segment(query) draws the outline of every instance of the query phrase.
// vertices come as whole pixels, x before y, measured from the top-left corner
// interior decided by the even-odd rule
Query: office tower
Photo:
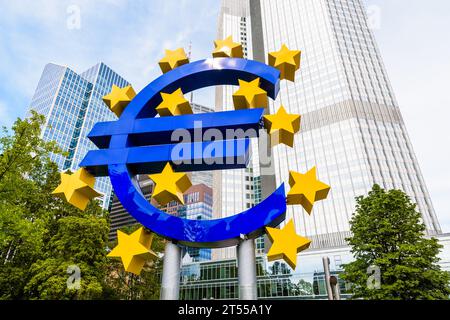
[[[61,171],[68,170],[73,172],[77,170],[79,164],[84,157],[88,150],[96,148],[86,137],[96,122],[116,120],[116,117],[102,101],[102,97],[110,92],[113,84],[123,88],[129,83],[103,63],[99,63],[81,74],[78,74],[67,67],[50,63],[46,65],[31,102],[30,108],[45,116],[45,125],[42,131],[42,138],[47,141],[55,141],[63,152],[67,152],[67,156],[52,154],[51,158],[58,166]],[[104,208],[109,209],[112,189],[108,176],[96,179],[95,189],[102,194],[101,200]]]
[[[304,172],[317,165],[319,179],[331,185],[331,192],[326,200],[315,204],[312,216],[307,215],[300,206],[289,206],[286,220],[293,219],[298,233],[311,239],[313,249],[329,248],[345,246],[345,238],[349,236],[349,221],[355,209],[355,197],[366,194],[376,183],[387,189],[397,188],[405,191],[417,205],[429,234],[439,234],[441,230],[391,86],[363,6],[361,0],[247,0],[243,1],[223,0],[219,19],[218,39],[232,35],[235,41],[241,41],[249,58],[266,62],[268,52],[278,51],[283,43],[292,49],[302,50],[302,62],[294,83],[282,80],[277,100],[270,103],[270,110],[273,114],[282,104],[289,113],[302,114],[301,132],[296,135],[294,149],[281,145],[273,147],[273,161],[277,186],[284,181],[288,189],[288,170]],[[219,204],[215,209],[226,215],[234,214],[245,208],[242,190],[246,171],[221,171],[214,182]],[[216,95],[217,110],[232,110],[232,94],[237,88],[229,86],[217,88]],[[259,169],[253,167],[254,179]]]

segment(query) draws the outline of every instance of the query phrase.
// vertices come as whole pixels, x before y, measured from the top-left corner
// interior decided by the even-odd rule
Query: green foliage
[[[107,212],[103,211],[96,201],[92,201],[84,212],[72,206],[65,201],[52,195],[52,191],[60,184],[60,174],[56,165],[48,159],[51,153],[61,153],[53,142],[48,143],[40,139],[40,130],[45,118],[33,112],[31,117],[24,120],[18,119],[13,126],[11,132],[4,128],[0,140],[0,264],[0,299],[153,299],[159,297],[159,277],[162,261],[158,259],[149,264],[139,278],[125,273],[120,260],[107,258],[109,222]],[[163,251],[164,241],[156,236],[152,249],[158,253]],[[80,270],[79,288],[75,289],[70,286],[76,279],[73,267]]]
[[[385,191],[376,184],[367,197],[357,197],[356,212],[350,222],[351,226],[352,237],[347,239],[352,249],[355,261],[344,266],[345,272],[340,276],[345,280],[352,283],[353,298],[373,299],[402,300],[431,299],[448,299],[450,292],[449,284],[450,278],[448,273],[440,269],[438,255],[441,248],[436,239],[425,238],[425,226],[421,220],[421,215],[416,211],[416,207],[405,193],[399,190]],[[366,270],[371,266],[376,266],[380,268],[381,274],[380,288],[367,285],[371,282],[370,275]]]
[[[82,299],[99,297],[102,293],[102,288],[106,270],[105,259],[108,229],[106,213],[93,200],[84,213],[50,194],[61,181],[57,166],[49,160],[49,153],[61,153],[54,143],[43,142],[40,138],[40,131],[44,118],[34,112],[29,119],[15,121],[11,133],[4,128],[0,144],[0,260],[3,265],[0,269],[0,299]],[[71,265],[77,265],[81,270],[81,282],[80,290],[69,290],[67,286],[68,273],[66,268]]]
[[[294,285],[294,295],[297,296],[309,296],[314,294],[313,288],[313,284],[304,280],[305,279],[300,279],[296,285]]]
[[[41,194],[41,185],[47,183],[45,174],[38,177],[37,173],[48,170],[51,166],[47,156],[50,152],[59,152],[53,143],[45,143],[39,138],[40,128],[44,121],[43,117],[33,113],[31,118],[24,120],[18,119],[13,126],[11,133],[4,127],[0,142],[0,261],[4,264],[0,271],[0,298],[23,298],[23,288],[27,279],[27,268],[41,255],[44,242],[42,235],[45,231],[45,223],[41,216],[43,207],[39,205]]]
[[[99,206],[91,203],[84,216],[71,216],[60,218],[57,222],[57,231],[47,244],[43,258],[34,263],[31,267],[29,273],[31,277],[25,288],[25,293],[28,298],[51,299],[97,299],[101,297],[102,293],[103,280],[105,276],[106,268],[105,248],[108,231],[106,219],[94,216],[101,211]],[[70,289],[67,284],[69,276],[69,266],[76,266],[80,271],[80,290]]]

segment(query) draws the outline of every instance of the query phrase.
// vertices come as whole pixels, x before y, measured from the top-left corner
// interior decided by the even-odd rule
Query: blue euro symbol
[[[191,220],[170,215],[153,206],[144,196],[136,179],[136,175],[161,172],[167,161],[171,163],[176,171],[228,170],[247,167],[249,159],[250,137],[239,139],[204,141],[194,141],[186,145],[192,152],[180,155],[174,160],[172,151],[178,145],[171,142],[172,131],[182,128],[190,132],[194,131],[199,120],[203,123],[202,130],[215,129],[224,132],[228,129],[241,129],[253,132],[258,136],[264,109],[253,109],[169,117],[157,117],[156,107],[162,102],[160,92],[171,93],[180,87],[185,94],[198,89],[219,85],[238,85],[238,80],[251,81],[260,77],[260,87],[266,91],[269,97],[275,99],[279,90],[279,71],[265,64],[251,60],[232,58],[216,58],[193,62],[177,68],[164,74],[145,87],[130,103],[121,115],[118,121],[97,123],[87,137],[100,149],[88,152],[80,165],[96,176],[109,176],[116,195],[126,210],[140,223],[154,232],[172,241],[191,247],[217,248],[237,245],[242,237],[255,238],[265,233],[265,227],[276,227],[285,219],[286,209],[284,183],[268,197],[256,206],[234,216],[211,220]],[[222,151],[205,156],[205,150],[215,146],[222,148],[215,148]]]

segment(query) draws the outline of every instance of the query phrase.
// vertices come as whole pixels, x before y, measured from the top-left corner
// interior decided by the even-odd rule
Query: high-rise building
[[[130,84],[106,65],[102,63],[97,64],[81,74],[78,74],[67,67],[50,63],[46,65],[30,105],[31,109],[45,116],[45,125],[42,131],[42,138],[47,141],[56,141],[61,150],[67,153],[67,156],[52,154],[51,158],[58,166],[61,171],[68,170],[75,172],[88,150],[96,148],[87,136],[95,123],[103,121],[111,121],[117,118],[102,101],[102,97],[110,92],[113,84],[122,87]],[[108,210],[111,200],[112,187],[107,177],[96,178],[95,189],[102,194],[101,200],[104,208]]]
[[[313,248],[319,249],[345,246],[345,238],[349,236],[349,221],[355,208],[355,197],[366,194],[376,183],[387,189],[397,188],[405,191],[417,205],[429,235],[442,233],[403,120],[372,32],[369,26],[364,6],[360,0],[222,0],[218,29],[218,38],[229,36],[243,44],[244,51],[249,58],[266,62],[268,53],[279,50],[283,44],[302,51],[301,69],[297,73],[295,83],[282,80],[277,100],[270,103],[270,112],[274,114],[281,104],[291,113],[301,114],[301,131],[296,135],[294,149],[281,145],[274,147],[272,155],[276,184],[286,183],[288,189],[288,171],[305,172],[317,165],[318,178],[332,186],[328,199],[315,204],[313,214],[309,216],[298,206],[289,206],[286,220],[293,219],[298,233],[311,239]],[[249,170],[234,170],[217,173],[214,180],[215,202],[215,212],[221,212],[224,216],[237,213],[246,208],[245,183]],[[236,88],[231,86],[217,87],[216,96],[217,110],[232,110],[232,95]],[[252,174],[254,179],[261,175],[258,164],[253,161]],[[253,147],[253,159],[257,158],[257,150]]]

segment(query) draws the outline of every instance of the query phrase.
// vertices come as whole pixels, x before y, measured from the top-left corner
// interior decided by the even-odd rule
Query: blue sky
[[[100,61],[105,62],[132,83],[137,91],[160,74],[157,62],[163,54],[164,48],[188,47],[192,41],[192,59],[196,60],[210,56],[216,33],[216,25],[219,8],[219,0],[131,0],[69,0],[0,0],[0,125],[11,125],[15,118],[24,115],[45,64],[51,62],[69,66],[75,71],[80,72]],[[446,131],[450,117],[450,45],[449,41],[450,21],[447,14],[450,10],[450,0],[365,0],[375,21],[374,30],[389,75],[436,210],[444,230],[450,233],[450,134]],[[196,101],[210,106],[213,102],[211,90],[196,95]],[[80,13],[80,28],[71,29],[66,26],[78,9]]]

